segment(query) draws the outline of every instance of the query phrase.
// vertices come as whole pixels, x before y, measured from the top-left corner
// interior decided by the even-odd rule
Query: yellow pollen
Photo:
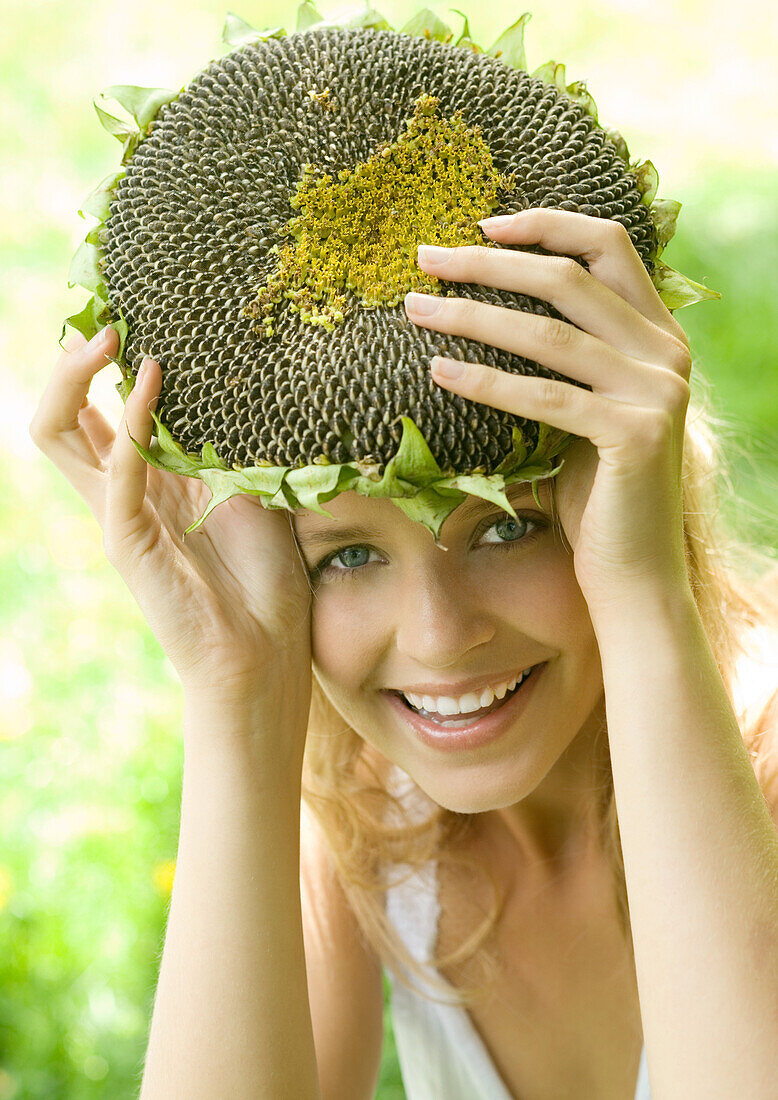
[[[499,192],[511,192],[516,173],[504,177],[496,171],[488,145],[482,139],[480,127],[467,127],[459,109],[448,121],[436,116],[439,99],[424,94],[415,101],[414,113],[396,142],[380,144],[367,161],[337,173],[337,178],[306,163],[289,204],[300,211],[282,230],[294,240],[271,249],[278,257],[276,269],[245,313],[259,320],[253,329],[259,336],[273,334],[272,314],[283,297],[305,322],[331,330],[358,304],[365,308],[398,305],[409,290],[436,293],[441,281],[421,270],[417,263],[417,244],[425,243],[451,247],[474,244],[490,247],[476,223],[505,202]]]

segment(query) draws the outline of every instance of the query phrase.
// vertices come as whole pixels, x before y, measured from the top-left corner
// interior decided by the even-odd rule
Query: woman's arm
[[[653,1100],[773,1099],[778,1090],[778,841],[693,599],[685,561],[682,471],[692,363],[687,336],[664,304],[626,229],[617,222],[557,209],[532,208],[500,220],[479,222],[487,235],[516,248],[453,248],[445,262],[420,254],[418,266],[447,280],[496,286],[551,302],[568,321],[451,297],[437,299],[438,313],[419,314],[410,299],[405,306],[416,323],[487,343],[530,359],[585,385],[514,374],[479,363],[433,359],[433,380],[462,396],[578,437],[565,451],[555,497],[560,523],[573,551],[575,576],[586,600],[601,648],[611,755]],[[534,255],[522,249],[536,244],[558,255]]]
[[[608,733],[649,1073],[654,1100],[685,1100],[689,1098],[769,1100],[778,1094],[778,835],[752,768],[690,589],[657,586],[634,586],[593,617],[603,668]]]
[[[218,699],[187,697],[185,711],[185,754],[180,837],[176,873],[143,1078],[141,1100],[203,1100],[271,1097],[317,1100],[320,1096],[306,976],[299,881],[300,783],[292,783],[282,753],[260,750],[252,731],[267,720],[265,708],[219,704]],[[263,742],[280,745],[289,740],[279,719],[279,728]]]
[[[127,399],[117,433],[87,398],[92,377],[118,353],[119,335],[108,327],[88,343],[76,339],[59,361],[30,426],[31,436],[83,497],[101,526],[105,551],[127,584],[180,677],[185,693],[183,798],[178,863],[142,1087],[143,1100],[188,1100],[269,1096],[318,1100],[320,1094],[306,982],[299,879],[301,778],[311,689],[310,583],[287,516],[245,495],[224,502],[209,515],[205,531],[184,541],[183,518],[202,511],[204,483],[147,465],[134,445],[149,448],[153,427],[151,412],[161,392],[161,366],[147,357]]]

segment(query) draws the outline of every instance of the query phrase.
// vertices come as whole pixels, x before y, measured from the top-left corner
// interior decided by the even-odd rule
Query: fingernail
[[[442,378],[455,379],[461,377],[464,372],[464,364],[459,361],[434,356],[431,360],[431,367],[435,374]]]
[[[423,245],[419,245],[417,249],[418,259],[423,262],[433,262],[442,264],[450,260],[452,256],[453,250],[445,247]]]
[[[486,226],[490,228],[499,228],[510,223],[513,219],[513,215],[502,215],[483,219],[476,223],[480,226]]]
[[[411,292],[405,295],[406,308],[410,309],[421,316],[429,316],[435,313],[440,307],[440,299],[432,296]]]
[[[144,357],[141,364],[137,374],[137,383],[141,383],[143,380],[147,372],[148,365],[150,361],[150,357]]]
[[[107,329],[104,328],[95,334],[88,342],[90,347],[97,347],[105,341],[106,337]]]

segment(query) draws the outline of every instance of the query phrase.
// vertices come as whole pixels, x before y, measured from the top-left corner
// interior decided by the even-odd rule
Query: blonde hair
[[[487,994],[499,963],[486,944],[498,924],[505,898],[489,868],[459,854],[461,845],[474,833],[479,815],[459,813],[438,806],[413,784],[431,811],[421,820],[382,780],[363,752],[365,742],[330,704],[315,678],[303,770],[302,797],[324,836],[340,883],[366,941],[382,962],[409,989],[413,974],[427,986],[415,991],[435,1001],[428,989],[438,987],[442,999],[451,1004],[451,987],[428,970],[470,963],[486,975],[484,983],[459,985],[455,1003],[470,1006]],[[770,805],[778,798],[778,770],[770,741],[776,724],[778,689],[772,688],[765,699],[763,685],[740,682],[741,662],[750,658],[754,632],[778,630],[778,568],[767,548],[721,532],[721,503],[735,499],[731,475],[721,450],[725,435],[732,435],[732,451],[736,429],[711,413],[709,383],[693,373],[693,384],[704,389],[701,401],[692,396],[687,415],[682,474],[686,563],[691,587],[707,637],[737,717],[759,786]],[[387,875],[387,867],[402,866],[409,878],[432,859],[442,864],[466,863],[490,878],[495,902],[482,923],[452,952],[421,965],[409,954],[387,916],[384,900],[387,888],[399,880]],[[628,901],[610,761],[608,755],[597,800],[600,841],[610,867],[620,923],[627,942],[631,944]],[[600,731],[607,747],[607,729]]]

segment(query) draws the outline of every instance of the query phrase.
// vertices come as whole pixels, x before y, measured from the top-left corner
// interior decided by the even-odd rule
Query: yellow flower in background
[[[155,888],[161,896],[167,897],[171,896],[175,874],[176,860],[171,860],[155,865],[151,877]]]
[[[0,913],[4,910],[13,891],[13,881],[9,872],[4,867],[0,865]]]

